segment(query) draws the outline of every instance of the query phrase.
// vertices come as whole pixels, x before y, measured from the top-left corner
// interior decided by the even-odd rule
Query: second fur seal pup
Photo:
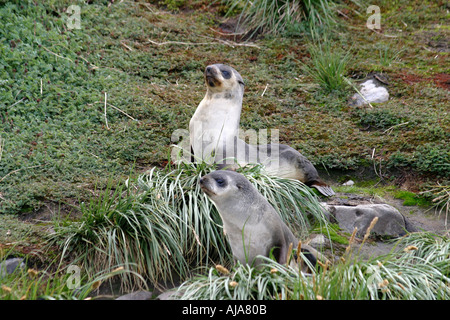
[[[259,255],[268,257],[271,252],[279,264],[285,264],[287,260],[290,246],[297,248],[299,241],[270,204],[242,174],[228,170],[218,170],[204,176],[200,180],[201,188],[216,206],[222,219],[224,229],[231,246],[233,256],[242,263],[260,264],[255,258]],[[316,250],[308,245],[302,244],[302,253],[314,266],[318,257],[323,258]]]

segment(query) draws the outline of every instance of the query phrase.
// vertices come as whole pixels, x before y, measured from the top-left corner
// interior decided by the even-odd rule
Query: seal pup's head
[[[216,205],[221,206],[222,204],[226,204],[230,205],[249,198],[253,198],[250,196],[254,193],[252,184],[242,175],[236,172],[227,170],[217,170],[202,177],[199,182],[202,190]]]
[[[204,75],[207,88],[207,93],[214,95],[214,98],[218,98],[231,99],[235,97],[242,98],[244,90],[244,83],[242,78],[240,74],[233,68],[227,65],[221,64],[214,64],[206,67]]]

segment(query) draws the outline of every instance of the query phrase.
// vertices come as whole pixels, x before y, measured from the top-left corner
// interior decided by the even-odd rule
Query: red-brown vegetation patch
[[[398,78],[399,78],[409,85],[422,82],[432,82],[437,86],[444,89],[449,90],[450,88],[450,74],[445,73],[441,73],[435,74],[430,77],[423,77],[415,74],[409,73],[401,73],[403,74],[398,74],[393,77]]]

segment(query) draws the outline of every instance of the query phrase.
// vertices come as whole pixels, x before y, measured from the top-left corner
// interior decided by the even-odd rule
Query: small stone
[[[354,185],[354,181],[353,180],[349,180],[341,185],[346,186],[353,186]]]
[[[25,268],[24,259],[20,258],[12,258],[4,261],[0,263],[0,279],[4,277],[9,274],[11,274],[18,268]]]
[[[330,242],[323,234],[319,234],[310,240],[308,244],[314,248],[317,249],[321,249],[330,244]]]

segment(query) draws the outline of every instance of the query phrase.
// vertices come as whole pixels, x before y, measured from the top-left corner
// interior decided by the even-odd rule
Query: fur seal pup
[[[335,194],[331,188],[321,180],[317,171],[311,162],[298,151],[287,145],[280,144],[252,145],[248,144],[239,138],[239,126],[244,90],[244,83],[242,77],[234,68],[221,64],[216,64],[205,67],[205,81],[207,89],[206,95],[200,103],[190,121],[189,127],[191,147],[194,157],[209,163],[215,163],[223,167],[227,165],[232,168],[236,168],[236,163],[241,166],[258,163],[264,164],[266,172],[271,175],[299,180],[308,186],[315,188],[325,196],[331,196]]]
[[[221,158],[214,155],[217,149],[227,144],[231,145],[231,141],[227,141],[238,135],[244,88],[244,83],[242,77],[235,69],[229,66],[221,64],[214,64],[206,67],[204,75],[207,88],[206,94],[198,106],[189,123],[189,131],[191,147],[192,152],[195,157],[208,163],[212,163]]]
[[[286,263],[290,245],[297,249],[299,241],[270,204],[242,174],[228,170],[218,170],[203,176],[200,180],[200,187],[216,206],[222,219],[224,230],[229,240],[234,258],[244,263],[259,265],[259,261],[254,259],[259,255],[268,256],[271,252],[281,265]],[[315,249],[307,245],[302,244],[302,254],[315,266],[318,257],[323,258]]]

